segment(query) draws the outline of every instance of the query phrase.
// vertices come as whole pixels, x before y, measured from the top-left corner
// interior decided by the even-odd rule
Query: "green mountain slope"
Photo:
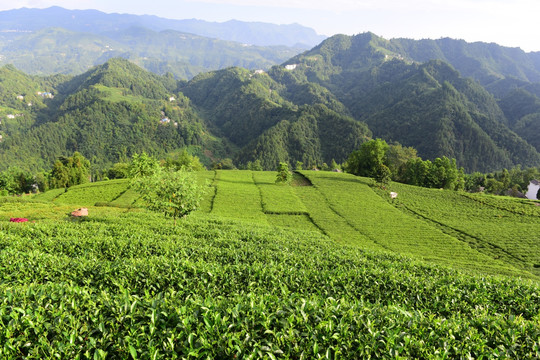
[[[247,46],[240,43],[215,39],[171,30],[157,32],[141,27],[131,27],[126,29],[97,34],[85,32],[76,32],[60,28],[47,28],[29,33],[20,33],[14,37],[0,42],[0,64],[13,64],[18,68],[30,74],[80,74],[95,65],[101,64],[114,57],[126,58],[155,73],[160,74],[170,72],[180,78],[188,79],[201,72],[233,66],[238,66],[254,69],[266,69],[275,64],[280,63],[297,54],[299,50],[283,46],[277,47]]]
[[[95,68],[58,86],[58,93],[49,105],[35,115],[38,120],[30,127],[11,134],[7,134],[0,145],[0,166],[4,168],[13,165],[26,169],[48,168],[57,157],[79,151],[89,158],[96,169],[101,169],[115,162],[127,159],[134,153],[146,152],[162,157],[169,152],[188,146],[204,146],[219,152],[220,143],[204,131],[205,127],[195,111],[191,108],[189,100],[180,94],[175,94],[168,88],[175,87],[176,81],[147,72],[126,60],[120,59],[112,59],[104,65]]]
[[[540,82],[540,58],[539,53],[527,53],[518,48],[510,48],[491,43],[484,43],[480,42],[468,43],[463,40],[458,40],[447,38],[435,40],[425,40],[393,39],[389,42],[405,57],[413,61],[424,62],[436,59],[448,62],[464,76],[476,78],[484,86],[500,79],[513,78],[531,82]]]
[[[158,76],[144,70],[127,60],[113,59],[79,76],[39,78],[25,75],[10,67],[5,68],[7,78],[23,77],[34,83],[10,90],[1,105],[5,120],[0,126],[3,166],[18,165],[30,169],[45,168],[58,156],[81,150],[100,169],[142,150],[161,157],[182,147],[195,146],[199,155],[206,152],[205,163],[229,157],[239,166],[259,159],[266,169],[274,169],[279,161],[303,162],[306,167],[334,161],[341,162],[364,141],[372,136],[414,147],[423,158],[432,159],[443,156],[454,158],[467,171],[491,171],[521,165],[525,167],[540,165],[537,137],[538,85],[522,81],[512,83],[517,90],[499,92],[503,97],[498,100],[474,80],[465,78],[449,64],[438,59],[420,64],[403,59],[395,44],[369,33],[352,37],[341,35],[327,40],[315,48],[265,72],[261,70],[253,71],[236,67],[199,74],[188,82],[175,80],[172,75]],[[55,93],[54,99],[39,95],[35,105],[23,111],[24,103],[17,99],[19,92],[36,96],[39,88]],[[158,41],[154,32],[138,28],[132,30],[142,32],[133,38],[147,37],[148,42]],[[15,105],[19,106],[20,113],[12,114]]]
[[[237,163],[245,164],[249,161],[260,160],[265,168],[272,169],[276,167],[279,161],[286,161],[292,164],[300,160],[307,166],[330,162],[332,158],[340,162],[344,161],[350,152],[355,149],[371,135],[365,124],[356,122],[346,114],[346,108],[326,90],[314,84],[309,85],[292,82],[293,87],[289,88],[286,84],[281,84],[265,73],[257,74],[243,69],[234,68],[197,76],[180,90],[190,99],[207,121],[209,127],[225,137],[241,149],[236,156]],[[270,75],[275,75],[278,70],[273,69]]]
[[[314,49],[290,60],[285,64],[294,67],[292,76],[299,82],[315,82],[327,88],[346,106],[354,118],[366,122],[375,136],[418,148],[420,156],[430,159],[441,156],[453,157],[468,171],[478,170],[488,171],[516,165],[533,166],[540,164],[540,153],[510,129],[511,124],[493,97],[476,82],[464,78],[448,64],[441,61],[432,61],[422,64],[408,62],[400,53],[395,43],[368,33],[350,37],[341,35],[330,38]]]

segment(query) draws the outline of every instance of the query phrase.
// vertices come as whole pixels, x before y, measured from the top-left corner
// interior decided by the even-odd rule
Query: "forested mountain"
[[[280,161],[296,162],[300,161],[309,166],[329,162],[333,159],[340,162],[344,161],[352,150],[356,148],[371,135],[366,125],[356,121],[339,110],[346,110],[342,105],[334,104],[323,96],[317,96],[316,92],[304,99],[308,100],[299,106],[281,95],[288,95],[287,85],[277,82],[265,73],[254,74],[244,69],[234,68],[200,75],[196,77],[185,86],[181,90],[205,116],[211,128],[239,147],[241,151],[235,157],[236,163],[245,164],[249,161],[259,160],[265,169],[274,169]],[[323,93],[328,92],[315,86]],[[280,71],[274,68],[274,73]]]
[[[89,158],[95,169],[102,169],[142,151],[161,157],[180,148],[193,147],[193,151],[212,150],[218,155],[223,151],[221,141],[209,136],[201,119],[191,107],[189,99],[175,92],[178,83],[173,78],[154,75],[123,59],[111,59],[106,63],[74,78],[66,78],[51,87],[52,94],[43,90],[42,83],[53,82],[47,78],[40,83],[30,76],[25,75],[10,67],[3,67],[2,72],[3,83],[0,89],[4,103],[15,103],[13,108],[2,107],[4,114],[0,128],[3,138],[0,144],[0,167],[4,169],[13,165],[32,170],[48,168],[59,155],[67,156],[77,150]],[[17,90],[4,86],[13,83],[22,84]],[[9,115],[15,115],[10,124],[4,121]],[[14,126],[24,118],[24,126]],[[18,94],[24,95],[24,100],[17,99]],[[25,105],[28,100],[32,100],[32,106]]]
[[[491,70],[498,69],[489,85],[481,86],[482,78],[465,77],[455,66],[443,60],[413,61],[397,40],[389,41],[368,33],[356,36],[338,35],[268,71],[232,67],[198,74],[189,81],[178,80],[171,74],[160,76],[144,70],[128,60],[114,58],[76,77],[62,75],[39,77],[27,75],[8,65],[0,70],[0,86],[0,168],[16,165],[28,169],[47,168],[56,157],[78,151],[90,159],[95,169],[102,169],[142,151],[163,158],[186,146],[207,164],[229,158],[239,167],[258,160],[265,169],[274,169],[281,160],[294,165],[298,160],[308,167],[334,161],[342,162],[367,139],[374,137],[416,148],[422,159],[433,159],[444,156],[456,159],[458,165],[468,171],[491,171],[518,166],[540,166],[540,83],[535,83],[533,67],[519,80],[491,55]],[[139,27],[115,33],[117,43],[134,43],[139,52],[152,43],[162,44],[167,57],[173,58],[175,50],[170,41],[180,35],[171,31],[159,33]],[[419,42],[416,48],[408,43],[408,53],[419,52],[425,42]],[[473,76],[484,73],[487,68],[480,66]],[[193,47],[201,43],[193,39]]]
[[[188,83],[180,82],[169,76],[160,77],[144,70],[126,60],[115,58],[77,77],[59,77],[63,80],[54,83],[55,78],[39,78],[25,75],[12,67],[3,68],[4,77],[13,82],[21,82],[18,78],[24,79],[27,84],[16,90],[4,91],[2,97],[6,104],[13,103],[23,109],[24,105],[18,94],[31,94],[37,103],[23,116],[29,119],[25,126],[13,127],[24,117],[11,119],[12,123],[0,123],[0,133],[3,137],[0,147],[0,168],[13,165],[32,170],[48,167],[59,156],[78,151],[91,160],[94,169],[103,169],[142,151],[163,158],[181,148],[189,147],[207,162],[232,156],[238,166],[258,159],[267,169],[276,168],[278,161],[303,162],[308,166],[334,160],[341,162],[356,148],[371,135],[366,125],[356,121],[339,110],[346,109],[328,91],[316,84],[305,87],[314,91],[306,104],[299,106],[279,94],[288,94],[287,86],[277,82],[264,72],[255,72],[240,68],[232,68],[199,75]],[[52,84],[46,96],[36,95],[44,83]],[[16,108],[6,108],[6,112],[16,112]]]
[[[13,64],[20,70],[33,74],[80,74],[95,65],[101,64],[113,57],[123,57],[157,74],[173,73],[178,78],[189,79],[201,72],[235,66],[251,69],[265,69],[282,62],[297,54],[300,50],[282,46],[265,47],[261,46],[246,46],[240,43],[215,39],[171,30],[165,30],[158,32],[141,27],[135,27],[98,34],[77,32],[56,27],[43,29],[28,33],[21,33],[12,39],[0,38],[0,63]]]
[[[435,40],[393,39],[389,41],[390,47],[407,59],[418,62],[425,62],[436,59],[449,63],[465,77],[472,77],[484,85],[488,85],[497,80],[508,78],[522,80],[528,82],[540,82],[540,52],[527,53],[518,48],[503,47],[494,43],[486,43],[480,42],[468,43],[463,40],[447,38]]]
[[[468,171],[476,170],[485,171],[517,165],[534,166],[540,164],[540,155],[534,147],[513,131],[515,120],[509,119],[499,106],[496,98],[474,80],[465,78],[448,63],[438,60],[432,60],[422,63],[407,60],[407,53],[400,52],[396,42],[383,39],[370,33],[350,37],[342,35],[332,37],[313,49],[289,60],[286,64],[295,69],[291,71],[298,82],[314,82],[327,88],[344,104],[355,119],[367,123],[374,136],[416,147],[420,156],[427,158],[446,156],[455,158]],[[530,84],[523,79],[521,85]]]

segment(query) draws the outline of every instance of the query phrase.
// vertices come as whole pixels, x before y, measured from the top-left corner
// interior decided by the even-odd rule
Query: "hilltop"
[[[35,104],[27,107],[26,100],[18,100],[16,96],[35,97],[35,89],[44,89],[34,77],[25,75],[12,68],[4,68],[5,80],[19,77],[25,79],[28,85],[19,89],[3,87],[3,97],[25,109],[23,118],[29,120],[26,127],[11,126],[20,122],[19,118],[13,119],[12,123],[2,122],[0,126],[4,138],[0,146],[0,155],[2,166],[16,165],[24,169],[48,168],[59,155],[68,155],[74,148],[89,156],[95,168],[103,168],[143,150],[162,156],[177,149],[192,146],[196,149],[213,149],[218,155],[222,148],[221,141],[206,134],[204,123],[190,105],[189,99],[175,92],[178,83],[172,77],[160,77],[144,70],[124,59],[113,59],[77,77],[65,77],[51,88],[54,98],[42,98]],[[12,110],[4,109],[4,113]]]
[[[484,46],[496,53],[504,52],[507,56],[493,57],[487,52],[472,51],[482,45],[449,40],[434,42],[417,41],[413,50],[404,47],[403,42],[411,47],[411,42],[402,40],[386,40],[370,33],[353,36],[337,35],[326,40],[313,49],[291,59],[284,64],[292,69],[292,76],[297,83],[316,83],[328,89],[347,109],[352,117],[367,124],[375,137],[379,137],[417,148],[420,156],[431,159],[438,156],[454,157],[468,171],[478,170],[485,171],[518,165],[537,166],[540,160],[535,141],[529,143],[516,133],[525,134],[524,126],[536,126],[537,107],[531,106],[522,109],[520,114],[513,115],[506,103],[517,104],[538,99],[534,91],[540,66],[535,53],[527,54],[519,50],[508,49],[496,45]],[[475,71],[460,71],[467,57],[452,58],[449,54],[455,44],[477,65],[471,66]],[[522,77],[519,94],[510,99],[517,84],[510,81],[517,74],[511,70],[506,71],[506,62],[513,62],[521,74],[529,74]],[[441,51],[431,52],[423,58],[417,55],[432,48],[437,43]],[[526,117],[518,127],[516,122],[508,120],[513,116]],[[480,83],[487,71],[492,74],[491,81],[483,81],[485,87]],[[497,94],[487,91],[496,87],[501,91]],[[528,58],[521,66],[520,58]],[[486,71],[485,63],[490,63],[491,67]],[[502,90],[503,85],[508,87],[507,93]],[[464,76],[478,76],[473,79]],[[515,53],[520,56],[509,57]]]

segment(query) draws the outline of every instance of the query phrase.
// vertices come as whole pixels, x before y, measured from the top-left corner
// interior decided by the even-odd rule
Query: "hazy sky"
[[[55,5],[70,9],[95,9],[108,12],[155,15],[168,18],[181,19],[195,18],[210,21],[226,21],[232,19],[247,21],[259,21],[280,24],[298,23],[315,29],[319,34],[330,35],[341,33],[350,35],[370,31],[385,38],[404,37],[417,39],[449,37],[473,41],[495,42],[501,45],[521,48],[526,51],[540,51],[540,0],[143,0],[0,0],[0,10],[24,7],[44,8]]]

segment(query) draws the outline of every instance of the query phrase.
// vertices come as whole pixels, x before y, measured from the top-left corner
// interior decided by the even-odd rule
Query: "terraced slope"
[[[540,207],[534,205],[533,201],[523,201],[515,199],[499,198],[475,194],[470,194],[422,188],[394,183],[391,188],[399,192],[399,200],[394,204],[397,209],[417,215],[426,221],[437,225],[442,231],[458,238],[480,252],[492,258],[536,275],[540,277]]]
[[[309,178],[315,187],[323,196],[326,204],[330,207],[358,232],[381,247],[396,253],[409,255],[432,262],[451,266],[460,269],[478,270],[485,273],[532,276],[533,275],[521,272],[510,264],[478,251],[465,242],[450,234],[444,232],[433,224],[397,209],[386,201],[369,186],[371,180],[357,177],[349,174],[338,174],[326,172],[303,171],[303,174]],[[427,201],[435,208],[440,207],[440,203],[433,199]],[[454,206],[454,202],[445,202],[446,206],[450,207]],[[458,193],[446,191],[452,194]]]
[[[538,358],[540,354],[540,289],[538,283],[519,279],[485,277],[462,273],[386,252],[373,252],[335,242],[324,235],[214,217],[202,213],[181,220],[178,226],[163,216],[138,209],[121,209],[110,207],[91,207],[89,219],[79,222],[67,221],[65,213],[72,205],[30,201],[20,198],[0,198],[0,358],[182,359],[267,359],[410,358]],[[243,179],[249,193],[258,193],[256,186],[248,181],[249,172],[218,172],[216,203],[218,209],[225,193],[240,199],[238,179]],[[16,214],[30,218],[29,223],[10,223],[8,217]],[[248,206],[255,208],[255,201],[242,198]],[[324,174],[313,183],[325,181]]]
[[[387,193],[370,186],[371,180],[344,174],[304,171],[304,186],[275,185],[276,172],[229,171],[219,170],[198,172],[199,180],[210,184],[200,210],[193,215],[204,219],[209,214],[213,216],[246,221],[263,225],[272,225],[322,233],[338,243],[352,245],[365,249],[401,254],[457,269],[496,275],[508,275],[540,279],[540,208],[523,201],[514,201],[478,195],[419,188],[395,183],[390,187],[400,194],[397,200],[391,201]],[[140,207],[137,194],[128,188],[126,179],[72,187],[67,190],[60,189],[38,195],[35,199],[52,200],[56,204],[72,204],[72,209],[80,206],[107,205],[121,208]]]
[[[253,181],[253,176],[251,171],[217,171],[215,180],[216,191],[211,214],[225,217],[249,220],[263,224],[267,224],[266,216],[263,211],[259,190]]]

